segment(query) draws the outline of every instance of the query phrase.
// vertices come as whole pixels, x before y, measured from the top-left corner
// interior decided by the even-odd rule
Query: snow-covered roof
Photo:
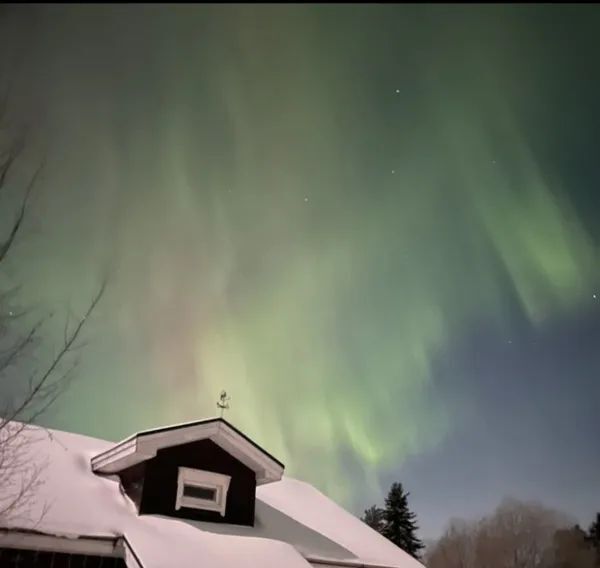
[[[281,480],[258,487],[256,497],[255,527],[185,520],[155,515],[138,515],[135,506],[121,490],[118,476],[98,476],[91,469],[91,458],[113,447],[115,443],[70,433],[29,427],[20,435],[36,439],[34,443],[25,446],[32,466],[39,465],[41,478],[33,498],[28,504],[26,515],[9,516],[1,523],[7,528],[65,537],[123,538],[129,553],[127,557],[128,568],[194,568],[202,565],[217,568],[257,567],[264,568],[307,568],[314,566],[325,568],[334,566],[365,567],[422,568],[421,564],[364,524],[309,484],[284,476]]]

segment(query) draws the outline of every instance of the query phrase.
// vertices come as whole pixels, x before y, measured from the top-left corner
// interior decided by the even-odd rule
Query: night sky
[[[47,155],[27,225],[1,281],[22,284],[21,303],[56,313],[39,356],[60,342],[64,312],[80,314],[93,295],[103,272],[110,269],[110,288],[88,328],[77,379],[44,420],[48,426],[116,440],[140,429],[215,415],[217,394],[225,387],[233,399],[226,417],[287,464],[287,473],[308,480],[356,513],[378,501],[394,479],[405,483],[425,537],[437,536],[449,518],[478,516],[491,511],[505,495],[536,500],[568,512],[586,526],[600,506],[600,275],[598,270],[600,149],[599,7],[548,5],[115,6],[3,6],[0,12],[0,73],[10,87],[11,119],[27,128],[28,148],[21,175]]]

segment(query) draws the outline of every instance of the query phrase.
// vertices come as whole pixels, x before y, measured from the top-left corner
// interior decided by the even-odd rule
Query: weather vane
[[[222,390],[220,394],[220,400],[216,403],[218,408],[220,409],[220,417],[223,418],[224,411],[230,408],[228,402],[231,398],[227,396],[226,390]]]

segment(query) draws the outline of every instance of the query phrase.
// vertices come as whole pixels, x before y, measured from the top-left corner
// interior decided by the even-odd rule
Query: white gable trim
[[[183,425],[170,429],[153,432],[140,433],[126,439],[110,449],[92,458],[91,463],[92,469],[95,473],[112,474],[116,473],[143,461],[151,459],[161,449],[204,439],[209,439],[255,472],[258,485],[280,480],[283,474],[283,466],[255,446],[222,420],[214,420],[204,423]]]
[[[156,453],[143,456],[138,445],[138,441],[136,437],[132,437],[119,443],[111,449],[91,459],[92,468],[93,472],[114,473],[114,471],[110,471],[111,464],[120,464],[118,470],[124,469],[140,461],[153,458]],[[103,471],[107,466],[110,470]]]
[[[311,556],[305,556],[305,559],[315,568],[397,568],[397,566],[367,563],[359,561],[345,560],[341,560]]]

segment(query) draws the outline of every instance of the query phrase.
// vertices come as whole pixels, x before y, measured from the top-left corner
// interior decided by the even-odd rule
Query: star
[[[395,174],[395,170],[391,170],[391,173],[394,174]]]
[[[399,94],[401,92],[399,91],[401,90],[397,89],[395,90],[396,94]]]
[[[597,299],[597,294],[595,293],[593,294],[592,295],[593,299]]]
[[[304,197],[304,201],[307,202],[309,201],[309,198],[308,197]]]

